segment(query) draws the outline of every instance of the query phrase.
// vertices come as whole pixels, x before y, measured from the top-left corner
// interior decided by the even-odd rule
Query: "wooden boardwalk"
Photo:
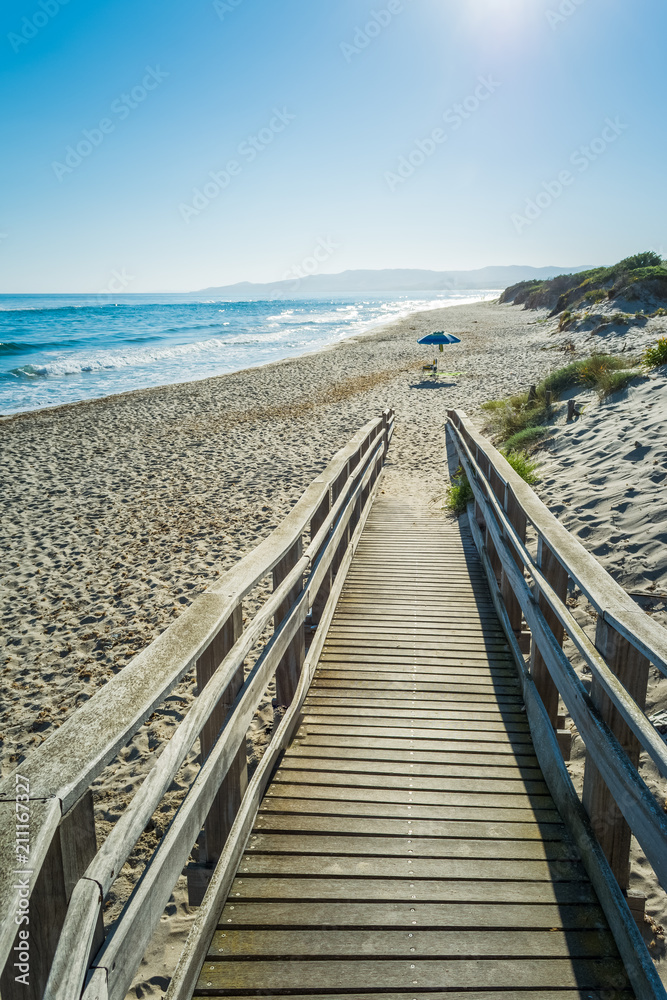
[[[201,972],[194,996],[315,996],[500,1000],[518,996],[533,1000],[628,1000],[634,995],[594,892],[547,789],[534,753],[516,675],[472,541],[438,515],[382,496],[375,503],[350,570],[303,712],[303,721],[270,784]]]

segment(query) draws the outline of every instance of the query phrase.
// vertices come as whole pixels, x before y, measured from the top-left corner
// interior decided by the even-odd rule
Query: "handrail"
[[[473,524],[475,540],[481,539],[489,566],[493,566],[494,584],[501,584],[505,607],[509,598],[517,601],[534,643],[530,670],[547,695],[551,684],[559,692],[586,746],[588,758],[583,800],[617,878],[626,890],[629,870],[629,836],[624,836],[623,820],[610,809],[610,797],[641,844],[663,887],[667,887],[667,817],[638,773],[639,750],[646,750],[663,776],[667,776],[667,747],[644,713],[641,677],[648,677],[648,660],[663,668],[667,659],[667,632],[636,609],[628,595],[564,528],[494,447],[473,429],[463,412],[450,410],[447,428],[475,497],[477,524]],[[575,582],[598,610],[598,635],[595,646],[576,622],[564,599],[568,579]],[[562,636],[554,633],[554,621],[563,628],[592,671],[595,686],[589,696],[561,646]],[[531,556],[521,529],[528,519],[538,534],[538,553],[548,552],[565,572],[557,590],[553,566]],[[622,637],[609,655],[602,630],[611,627]],[[538,654],[549,669],[550,679],[538,678]],[[522,628],[515,615],[513,640]],[[534,593],[524,576],[525,572],[534,581]],[[626,684],[636,690],[634,699]]]
[[[600,565],[593,555],[573,536],[511,467],[504,456],[472,426],[462,411],[448,410],[449,426],[462,432],[461,436],[481,451],[493,467],[502,484],[509,485],[528,519],[538,533],[549,538],[549,547],[558,561],[598,613],[667,676],[667,632],[643,612],[626,592]]]
[[[667,746],[661,736],[628,694],[576,620],[567,606],[560,599],[518,535],[495,495],[491,492],[477,500],[486,515],[492,515],[485,519],[497,550],[508,540],[539,588],[540,593],[546,601],[610,700],[656,765],[662,776],[667,778]],[[466,457],[459,453],[463,467],[470,481],[480,469],[464,439],[460,441]],[[515,574],[515,566],[508,566],[504,571]],[[494,523],[494,517],[500,527],[500,532]],[[583,685],[579,684],[581,690],[585,692]]]
[[[481,529],[474,515],[474,502],[468,505],[468,516],[474,541],[489,583],[491,597],[517,668],[533,743],[538,761],[554,801],[572,836],[608,921],[638,1000],[667,1000],[667,996],[636,921],[614,876],[607,859],[590,826],[590,822],[578,797],[564,762],[551,721],[528,668],[515,634],[495,574]],[[190,1000],[179,993],[167,1000]]]
[[[63,824],[85,807],[93,813],[86,794],[93,780],[187,672],[218,640],[246,596],[268,573],[274,573],[274,590],[247,628],[232,641],[187,714],[100,850],[79,851],[69,904],[61,906],[64,924],[46,995],[72,1000],[80,995],[91,956],[101,944],[99,933],[103,899],[206,722],[235,687],[231,686],[249,653],[271,618],[280,618],[286,605],[290,610],[276,626],[274,635],[237,695],[219,736],[164,840],[179,826],[177,850],[155,852],[158,865],[148,877],[150,865],[132,894],[131,901],[143,896],[139,935],[134,931],[134,952],[163,907],[184,864],[221,783],[240,748],[256,707],[272,674],[293,645],[311,606],[337,567],[359,513],[381,471],[393,430],[393,411],[385,410],[382,416],[366,423],[318,476],[279,527],[193,603],[185,613],[77,712],[20,766],[20,773],[29,780],[31,805],[38,820],[43,799],[57,804],[56,812],[49,810],[44,825],[33,832],[31,889],[34,893],[38,866],[57,848],[62,856],[69,854]],[[0,969],[5,963],[16,933],[13,915],[16,899],[11,871],[16,865],[8,846],[16,839],[11,815],[4,809],[0,831],[0,855],[7,874],[1,892]],[[0,804],[15,800],[14,773],[0,785]],[[301,557],[301,537],[310,524],[311,541]],[[119,924],[103,950],[120,941]],[[73,859],[60,857],[71,880]],[[117,987],[109,996],[124,996],[129,981],[121,994]],[[153,883],[151,898],[146,900],[145,888]],[[156,908],[156,895],[161,898],[165,901]],[[123,976],[129,966],[123,957]]]

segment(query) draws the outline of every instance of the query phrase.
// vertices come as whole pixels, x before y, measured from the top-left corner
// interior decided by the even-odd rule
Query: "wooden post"
[[[0,994],[4,1000],[42,1000],[67,910],[67,906],[74,886],[84,873],[97,851],[94,822],[92,793],[88,790],[81,799],[63,819],[52,841],[30,897],[29,924],[26,929],[29,933],[29,985],[15,981],[19,971],[13,967],[17,957],[18,936],[13,946],[6,966],[0,978]],[[100,913],[92,948],[91,959],[104,941],[103,921]]]
[[[533,640],[531,660],[531,672],[538,691],[554,728],[557,729],[559,693],[552,679],[545,662]],[[538,541],[537,564],[559,598],[565,603],[567,592],[568,574],[540,535]],[[565,630],[539,591],[539,585],[535,586],[535,595],[539,600],[539,606],[543,613],[550,628],[558,643],[562,645]]]
[[[200,838],[199,864],[212,869],[219,858],[247,787],[247,758],[245,745],[242,745],[216,795],[204,825],[203,834]],[[238,604],[225,624],[196,665],[198,688],[200,694],[243,631],[242,616],[242,605]],[[241,666],[200,733],[200,743],[202,764],[207,757],[216,741],[229,709],[244,682],[244,670]],[[187,881],[193,885],[190,897],[194,906],[199,904],[194,900],[198,894],[197,873],[193,872]],[[210,871],[204,875],[204,888],[210,878]]]
[[[567,422],[571,422],[575,416],[575,399],[568,399],[567,410]]]
[[[530,402],[535,400],[536,398],[536,385],[532,385],[529,387],[528,396],[528,401]]]
[[[621,888],[626,891],[629,884],[631,831],[595,765],[587,757],[582,799],[595,833],[609,861],[613,872]],[[641,710],[645,707],[650,662],[600,616],[597,624],[595,646]],[[638,767],[641,745],[594,678],[591,688],[591,698],[609,727],[621,744],[634,766]]]
[[[501,591],[512,629],[519,640],[522,634],[523,614],[519,602],[514,593],[504,571],[501,571]],[[526,535],[527,519],[510,486],[506,484],[504,491],[504,501],[503,506],[509,520],[521,540],[525,542]],[[510,543],[516,564],[522,569],[523,562]]]
[[[331,587],[332,576],[330,567],[324,577],[321,587],[313,599],[312,610],[312,622],[314,626],[318,625],[324,608],[328,599]],[[327,492],[319,507],[313,516],[310,523],[310,530],[311,540],[315,537],[331,510],[331,502],[329,492]],[[318,558],[328,543],[326,537],[313,562]]]
[[[489,531],[487,530],[484,515],[482,515],[482,522],[484,526],[485,534],[485,542],[490,561],[497,581],[500,581],[502,569],[502,565]],[[474,447],[477,462],[483,473],[491,489],[493,489],[491,477],[493,471],[491,465],[489,460],[480,448]],[[476,504],[476,514],[479,512]]]
[[[305,628],[301,626],[290,644],[276,670],[276,698],[278,705],[289,706],[295,693],[305,658]],[[302,557],[302,540],[300,536],[291,548],[273,570],[273,585],[275,590]],[[294,586],[287,597],[281,604],[274,618],[274,630],[276,630],[295,602],[303,588],[302,578]]]

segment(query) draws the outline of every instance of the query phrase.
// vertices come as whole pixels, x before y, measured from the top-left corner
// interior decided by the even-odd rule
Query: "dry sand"
[[[446,483],[443,426],[447,407],[474,412],[481,402],[519,391],[564,361],[551,320],[516,307],[484,303],[417,314],[367,335],[345,341],[333,349],[221,377],[20,415],[0,422],[4,473],[1,571],[3,583],[1,762],[4,774],[159,633],[208,585],[277,525],[317,473],[363,422],[389,404],[397,410],[397,429],[383,486],[389,492],[414,491],[440,504]],[[195,693],[191,678],[179,687],[95,785],[96,817],[100,841],[121,813]],[[160,996],[191,920],[181,879],[137,979],[133,997]],[[192,754],[158,815],[116,883],[107,908],[107,923],[117,915],[151,850],[156,846],[197,765]],[[433,356],[415,341],[426,332],[443,328],[462,335],[463,343],[439,355],[441,366],[464,374],[436,385],[420,369]],[[255,722],[248,757],[256,760],[272,729],[270,691]],[[549,470],[556,491],[560,475],[570,482],[571,469]]]

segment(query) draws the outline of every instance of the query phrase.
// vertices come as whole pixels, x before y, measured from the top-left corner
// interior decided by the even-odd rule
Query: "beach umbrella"
[[[418,344],[439,345],[439,350],[443,352],[443,345],[449,344],[460,343],[460,339],[453,335],[441,331],[439,332],[434,332],[419,340]]]

